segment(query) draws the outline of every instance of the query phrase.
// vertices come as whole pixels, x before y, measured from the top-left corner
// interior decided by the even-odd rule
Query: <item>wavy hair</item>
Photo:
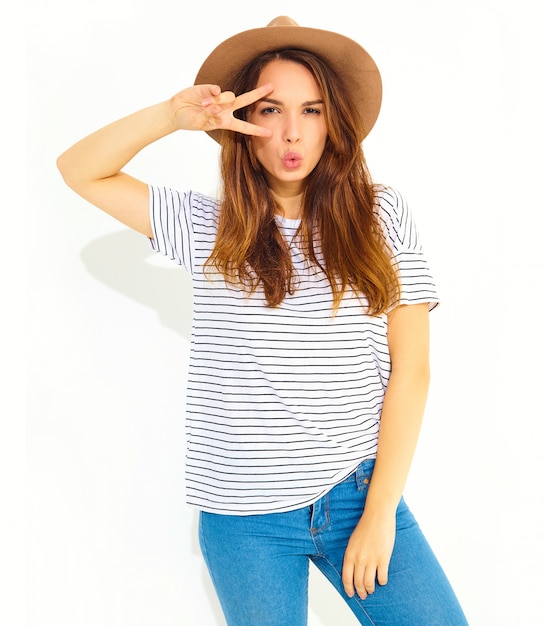
[[[333,315],[337,312],[345,291],[349,288],[365,299],[368,314],[379,315],[395,304],[399,297],[399,281],[374,208],[375,189],[364,158],[355,120],[358,113],[353,110],[342,83],[328,66],[314,54],[301,50],[289,49],[264,53],[244,68],[233,88],[236,95],[256,88],[262,68],[271,61],[277,59],[293,61],[306,67],[315,78],[323,98],[327,132],[325,149],[317,165],[305,180],[302,203],[302,219],[297,235],[302,250],[310,262],[322,269],[330,284],[333,296]],[[275,215],[280,209],[269,190],[263,170],[254,153],[251,138],[243,134],[225,131],[222,135],[220,168],[223,184],[217,239],[206,265],[207,270],[213,268],[223,274],[227,282],[241,285],[249,294],[262,286],[268,306],[275,307],[297,288],[297,280],[288,245],[276,224]],[[241,109],[236,115],[245,120],[249,110]]]

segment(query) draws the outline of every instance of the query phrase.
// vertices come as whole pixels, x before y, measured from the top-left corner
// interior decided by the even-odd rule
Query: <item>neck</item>
[[[294,220],[301,219],[302,215],[302,208],[301,204],[302,198],[302,194],[293,195],[279,195],[278,193],[272,192],[279,207],[278,213],[283,217],[287,219],[292,219]]]
[[[297,210],[293,210],[293,211],[282,209],[278,214],[284,218],[292,220],[297,220],[301,219],[301,210],[298,208]]]

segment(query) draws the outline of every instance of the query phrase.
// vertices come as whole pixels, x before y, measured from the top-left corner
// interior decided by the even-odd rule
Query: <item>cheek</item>
[[[319,158],[321,157],[324,152],[326,146],[327,140],[327,136],[325,135],[323,136],[317,139],[317,140],[315,144],[315,149],[316,153],[320,155]]]
[[[328,138],[328,134],[326,126],[326,124],[323,124],[320,135],[321,135],[321,144],[323,149],[325,148]]]
[[[251,137],[248,142],[248,150],[250,161],[252,166],[255,170],[259,170],[262,164],[263,156],[263,143],[257,137]]]
[[[274,149],[275,142],[273,136],[265,138],[261,137],[254,136],[250,138],[250,143],[249,148],[253,154],[261,159],[267,157],[268,153],[271,153]]]

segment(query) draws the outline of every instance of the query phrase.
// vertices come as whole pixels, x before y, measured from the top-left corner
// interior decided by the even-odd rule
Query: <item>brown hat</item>
[[[377,66],[369,54],[354,40],[333,32],[300,26],[289,17],[282,16],[274,19],[266,27],[244,31],[227,39],[216,47],[203,63],[195,79],[195,84],[212,84],[219,85],[223,91],[231,90],[238,74],[253,58],[265,52],[287,48],[303,49],[312,52],[325,61],[335,72],[346,86],[348,95],[353,99],[354,109],[360,113],[359,127],[361,139],[365,138],[373,126],[378,116],[381,104],[382,90],[381,78]],[[208,132],[217,142],[220,138],[221,131]]]

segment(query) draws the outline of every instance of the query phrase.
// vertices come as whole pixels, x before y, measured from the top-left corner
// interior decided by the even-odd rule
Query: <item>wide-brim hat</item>
[[[382,91],[381,77],[377,65],[365,49],[352,39],[334,32],[313,28],[302,27],[289,17],[283,16],[274,19],[265,27],[244,31],[229,38],[217,46],[204,61],[195,79],[195,84],[216,84],[224,91],[231,91],[238,74],[252,59],[265,52],[289,48],[302,49],[314,53],[328,64],[342,81],[359,117],[358,126],[361,141],[367,136],[377,119],[381,105]],[[215,130],[208,133],[215,141],[220,141],[222,130]]]

